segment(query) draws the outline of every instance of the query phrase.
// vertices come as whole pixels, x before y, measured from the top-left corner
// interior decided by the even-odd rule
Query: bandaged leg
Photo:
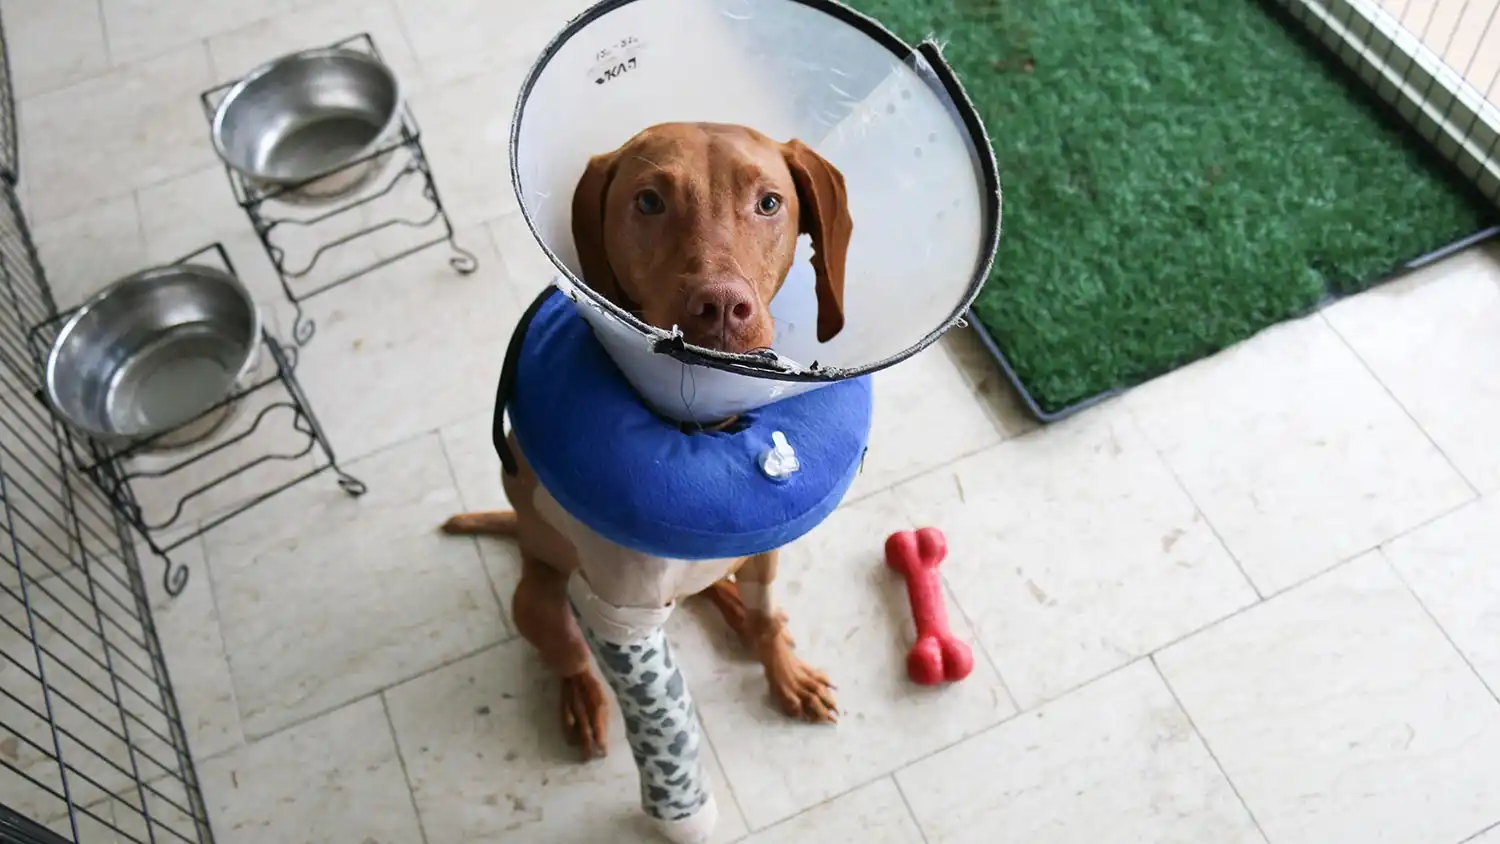
[[[673,608],[618,608],[597,597],[582,576],[576,573],[569,581],[569,598],[585,638],[607,682],[613,688],[624,716],[627,740],[639,771],[642,808],[668,839],[678,844],[701,844],[708,841],[717,820],[717,807],[701,762],[702,736],[696,710],[682,674],[672,656],[663,627]]]

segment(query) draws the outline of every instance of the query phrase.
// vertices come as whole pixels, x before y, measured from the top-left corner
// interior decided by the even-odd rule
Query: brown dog
[[[782,144],[746,127],[716,124],[663,124],[646,129],[612,153],[592,157],[574,195],[572,227],[584,279],[590,287],[647,323],[667,330],[678,325],[692,344],[737,353],[770,347],[774,328],[768,307],[791,269],[799,233],[810,234],[814,247],[819,340],[825,342],[841,331],[845,257],[852,229],[842,174],[798,140]],[[567,581],[579,564],[575,543],[538,511],[538,480],[511,435],[509,445],[517,455],[518,474],[501,476],[513,510],[454,515],[442,528],[448,533],[515,536],[521,551],[522,575],[513,597],[513,617],[520,632],[562,679],[562,719],[566,734],[589,758],[605,753],[607,711],[603,686],[591,669],[589,650],[568,605]],[[836,720],[837,711],[828,678],[795,657],[784,617],[770,594],[780,552],[773,551],[720,564],[700,563],[658,575],[660,607],[705,590],[733,629],[763,664],[772,694],[787,714],[817,722]]]

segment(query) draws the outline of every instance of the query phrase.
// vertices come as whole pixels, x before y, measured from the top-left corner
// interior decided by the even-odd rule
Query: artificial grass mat
[[[910,42],[935,35],[986,123],[996,153],[1003,191],[1003,231],[994,271],[973,309],[1042,410],[1052,413],[1101,392],[1135,384],[1246,338],[1268,325],[1305,313],[1327,297],[1366,288],[1409,261],[1486,227],[1497,213],[1292,22],[1258,0],[846,0]]]

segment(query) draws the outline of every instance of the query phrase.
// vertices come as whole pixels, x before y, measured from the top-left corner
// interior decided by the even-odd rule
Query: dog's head
[[[649,127],[613,152],[592,157],[574,195],[572,227],[584,281],[596,291],[649,324],[666,330],[679,325],[689,343],[720,351],[743,352],[770,347],[775,332],[769,307],[792,265],[799,233],[810,234],[814,248],[819,340],[824,343],[843,329],[844,264],[852,229],[842,174],[800,141],[779,143],[745,126],[672,123]]]

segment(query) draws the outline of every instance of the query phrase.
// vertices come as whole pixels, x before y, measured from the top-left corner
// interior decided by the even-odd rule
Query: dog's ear
[[[812,260],[816,275],[816,291],[818,306],[817,335],[819,342],[826,342],[838,334],[844,324],[845,263],[852,230],[852,221],[848,213],[845,183],[841,172],[803,143],[794,139],[783,145],[785,159],[796,185],[800,210],[799,231],[810,235],[814,249]]]
[[[591,289],[628,311],[638,310],[638,306],[626,296],[608,259],[604,235],[605,199],[615,174],[617,158],[615,153],[592,156],[574,192],[572,207],[572,231],[583,280]]]

